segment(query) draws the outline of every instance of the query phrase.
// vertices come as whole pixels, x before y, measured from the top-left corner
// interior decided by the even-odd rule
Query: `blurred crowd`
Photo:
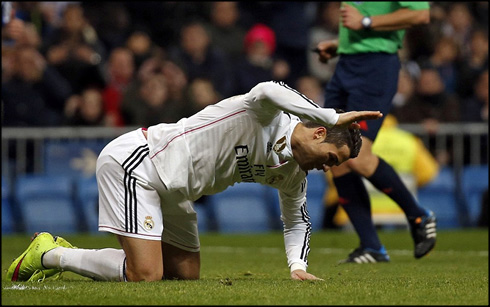
[[[323,65],[311,50],[320,40],[337,38],[340,2],[144,2],[11,2],[16,17],[2,27],[2,126],[147,126],[159,123],[174,122],[226,97],[245,93],[260,81],[283,80],[323,106],[323,90],[332,75],[336,60]],[[402,63],[398,92],[394,99],[393,113],[400,123],[420,123],[430,132],[436,130],[440,122],[488,122],[488,1],[475,2],[431,2],[431,21],[429,25],[416,27],[407,31],[404,47],[400,52]]]

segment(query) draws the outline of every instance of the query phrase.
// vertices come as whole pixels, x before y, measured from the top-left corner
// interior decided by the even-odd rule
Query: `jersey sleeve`
[[[282,111],[293,114],[302,119],[306,119],[326,126],[332,126],[337,123],[339,116],[334,109],[321,107],[303,94],[292,88],[282,82],[269,81],[260,83],[253,88],[245,97],[245,104],[257,117],[260,121],[265,122],[269,119],[273,118],[278,112]]]
[[[296,267],[300,267],[306,271],[308,264],[307,258],[310,250],[310,245],[311,225],[306,208],[306,179],[304,179],[303,183],[298,187],[299,193],[290,194],[283,191],[279,191],[279,199],[281,211],[281,217],[284,227],[284,240],[287,259],[289,268],[294,264]]]

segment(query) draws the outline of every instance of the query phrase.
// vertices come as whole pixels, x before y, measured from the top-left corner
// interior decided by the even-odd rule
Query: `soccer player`
[[[324,107],[351,110],[379,110],[384,114],[388,114],[392,105],[392,100],[397,90],[400,63],[397,52],[402,46],[405,29],[418,25],[430,23],[429,2],[343,2],[340,11],[339,39],[323,41],[317,44],[318,59],[324,63],[335,56],[340,55],[334,74],[326,86]],[[367,122],[361,122],[362,146],[358,157],[331,169],[338,192],[340,202],[343,206],[360,239],[360,245],[342,262],[363,263],[388,262],[390,258],[378,237],[372,220],[369,196],[360,176],[365,177],[378,189],[386,194],[396,202],[404,212],[408,220],[415,245],[414,255],[417,259],[423,257],[434,247],[436,240],[436,218],[432,212],[421,207],[392,167],[372,152],[372,145],[384,118]]]
[[[98,250],[74,248],[65,240],[45,232],[37,235],[25,252],[12,263],[7,273],[7,279],[15,281],[37,280],[55,275],[62,271],[70,271],[95,280],[118,281],[154,281],[164,279],[198,279],[200,272],[200,248],[196,213],[193,208],[193,202],[203,195],[217,193],[238,182],[254,182],[278,188],[282,220],[284,224],[284,242],[292,280],[314,280],[319,278],[306,272],[311,227],[306,207],[307,171],[314,169],[326,171],[358,155],[361,143],[358,121],[382,117],[380,111],[355,111],[338,113],[333,109],[324,109],[297,91],[281,82],[261,82],[245,94],[225,99],[173,124],[161,124],[128,132],[111,141],[98,156],[96,174],[99,191],[99,230],[116,234],[122,249],[107,248]]]

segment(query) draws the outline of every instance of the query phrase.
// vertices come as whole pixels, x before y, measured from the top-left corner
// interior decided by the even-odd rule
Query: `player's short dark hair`
[[[334,144],[338,148],[339,148],[345,145],[350,149],[350,154],[349,158],[356,158],[360,151],[362,143],[361,133],[359,129],[354,129],[345,127],[337,126],[328,127],[311,121],[303,121],[304,125],[308,128],[325,127],[327,131],[327,136],[323,142]],[[336,109],[337,113],[343,113],[346,112],[340,109]]]

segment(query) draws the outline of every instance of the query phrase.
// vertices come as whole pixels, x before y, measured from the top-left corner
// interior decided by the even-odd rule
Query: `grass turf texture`
[[[312,233],[309,260],[309,272],[325,280],[301,282],[290,280],[281,232],[252,235],[230,235],[206,233],[201,235],[201,279],[197,281],[165,281],[145,283],[96,282],[70,272],[64,272],[60,280],[47,280],[42,283],[13,282],[5,280],[6,271],[12,260],[27,248],[31,235],[2,236],[2,305],[485,305],[489,305],[488,258],[488,229],[470,229],[472,230],[439,231],[436,247],[427,257],[417,260],[413,257],[413,244],[408,231],[379,232],[380,237],[391,257],[391,263],[361,265],[351,264],[337,265],[337,261],[343,258],[359,244],[355,233],[330,231]],[[119,247],[115,238],[110,235],[90,236],[92,235],[64,235],[73,244],[82,248]]]

